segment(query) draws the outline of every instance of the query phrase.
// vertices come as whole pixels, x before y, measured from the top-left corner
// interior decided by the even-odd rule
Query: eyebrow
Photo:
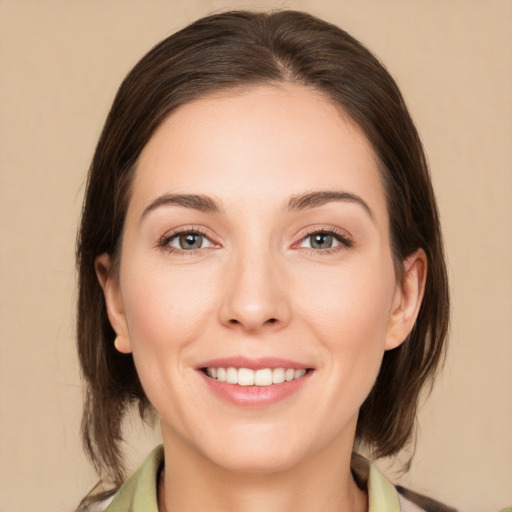
[[[340,191],[316,191],[308,193],[293,196],[289,201],[286,208],[291,211],[298,210],[303,210],[318,207],[328,203],[340,201],[345,202],[353,202],[363,207],[373,221],[374,220],[374,216],[373,212],[367,203],[359,196],[348,192]]]
[[[146,207],[141,216],[140,221],[141,221],[152,211],[163,206],[177,206],[199,210],[199,211],[209,213],[218,213],[222,211],[220,204],[212,198],[206,195],[190,194],[166,194],[159,197]]]
[[[352,202],[361,205],[373,221],[375,219],[372,211],[368,204],[360,197],[354,194],[348,192],[334,191],[316,191],[292,196],[286,205],[285,209],[289,211],[298,211],[318,207],[331,202],[343,201]],[[196,194],[166,194],[159,197],[146,207],[141,216],[140,222],[152,211],[163,206],[177,206],[194,209],[207,213],[219,213],[223,210],[219,202],[208,196]]]

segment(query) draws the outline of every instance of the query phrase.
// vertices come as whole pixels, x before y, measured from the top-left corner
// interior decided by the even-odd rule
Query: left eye
[[[186,250],[184,251],[200,249],[213,246],[212,244],[206,236],[199,233],[189,232],[184,233],[180,233],[170,238],[166,244],[175,249]]]
[[[338,237],[330,233],[324,232],[318,232],[309,235],[304,238],[301,242],[300,246],[309,248],[322,250],[323,249],[329,249],[341,245],[341,242]]]

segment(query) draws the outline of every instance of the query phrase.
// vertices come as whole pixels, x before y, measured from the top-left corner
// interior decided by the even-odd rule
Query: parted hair
[[[395,455],[414,437],[417,405],[422,389],[429,386],[443,358],[449,318],[449,294],[439,218],[424,151],[419,136],[396,83],[380,62],[359,42],[342,29],[305,13],[285,10],[266,13],[242,11],[225,12],[202,18],[160,42],[139,61],[122,82],[107,118],[90,167],[77,244],[77,261],[79,282],[77,328],[78,351],[85,388],[82,433],[85,450],[103,480],[118,488],[125,478],[121,444],[123,439],[122,420],[129,408],[136,405],[142,418],[150,418],[152,409],[139,380],[132,356],[119,353],[114,346],[115,333],[109,322],[102,291],[95,273],[95,258],[107,252],[117,265],[131,186],[140,154],[161,122],[181,105],[212,93],[262,85],[289,83],[300,84],[320,91],[357,123],[374,149],[385,188],[390,224],[391,248],[397,280],[403,277],[402,262],[419,247],[425,251],[428,261],[425,295],[415,326],[405,342],[395,349],[385,353],[376,383],[360,409],[355,442],[365,445],[377,457]]]

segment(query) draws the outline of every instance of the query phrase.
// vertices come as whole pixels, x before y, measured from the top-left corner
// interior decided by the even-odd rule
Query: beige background
[[[492,511],[512,503],[512,0],[374,0],[311,0],[275,2],[139,0],[0,0],[0,287],[0,388],[0,511],[69,511],[95,480],[82,452],[78,435],[81,401],[81,390],[74,345],[74,238],[81,204],[85,174],[110,103],[123,76],[154,43],[200,15],[223,7],[292,7],[307,10],[340,25],[359,38],[381,57],[401,86],[427,147],[444,225],[453,292],[454,307],[449,356],[445,372],[420,415],[421,431],[412,470],[401,481],[468,511]],[[137,464],[158,436],[134,426],[127,448],[132,465]]]

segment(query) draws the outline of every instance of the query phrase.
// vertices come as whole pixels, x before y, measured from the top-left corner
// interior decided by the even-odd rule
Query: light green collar
[[[122,486],[115,495],[112,501],[104,512],[158,512],[157,497],[157,482],[159,470],[163,464],[164,458],[164,454],[163,445],[159,445],[153,450],[138,469]]]
[[[400,512],[400,506],[397,492],[395,488],[391,483],[375,465],[359,454],[353,453],[351,463],[351,469],[356,475],[358,480],[366,484],[369,501],[369,507],[368,512]]]
[[[163,446],[161,445],[154,449],[139,468],[123,485],[115,495],[105,512],[158,512],[157,499],[157,482],[159,471],[163,464],[164,458]],[[353,454],[351,464],[352,469],[357,476],[358,480],[366,484],[369,498],[369,512],[401,512],[397,493],[395,488],[373,464],[363,457],[357,454]]]

